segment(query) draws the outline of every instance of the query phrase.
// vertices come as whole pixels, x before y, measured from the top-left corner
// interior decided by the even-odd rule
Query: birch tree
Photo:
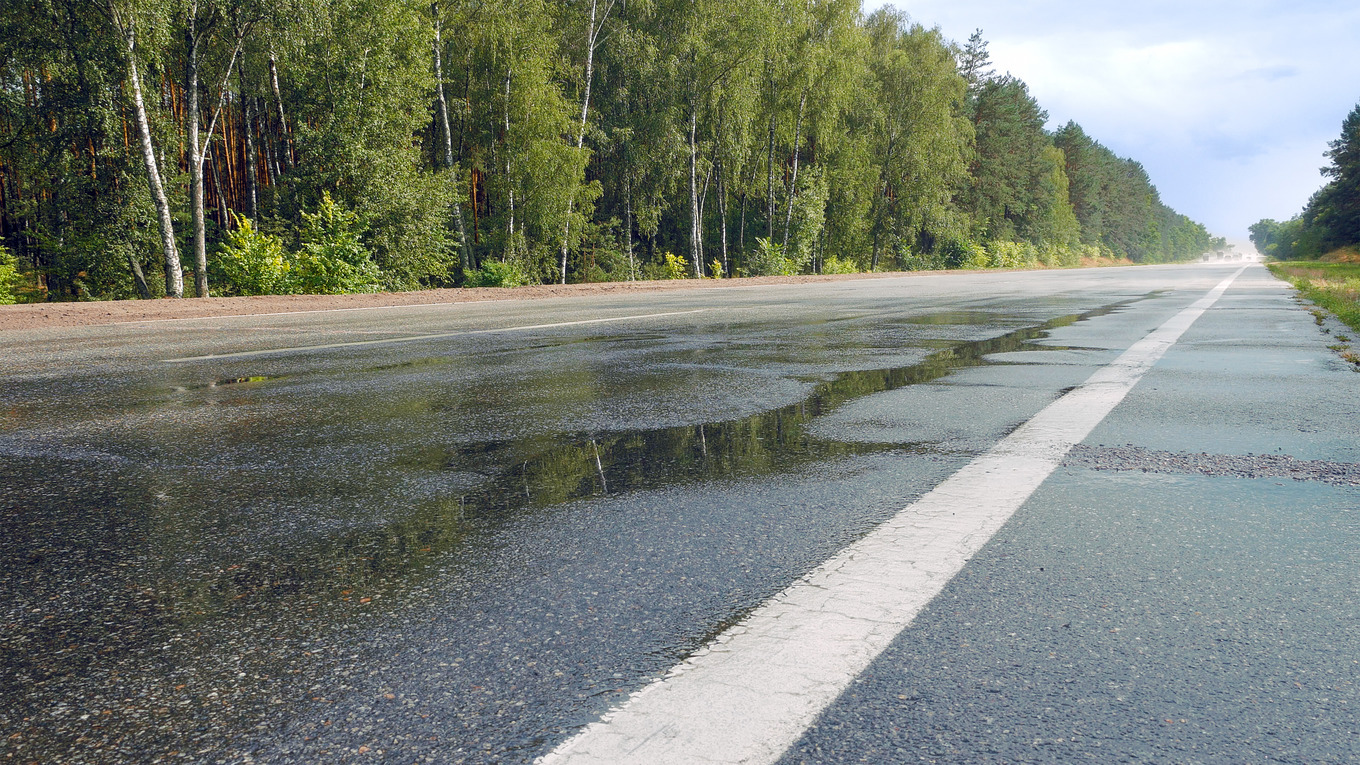
[[[587,0],[588,10],[585,34],[585,57],[581,113],[576,135],[575,147],[578,155],[584,155],[584,143],[590,106],[591,90],[593,81],[595,53],[601,41],[601,33],[615,4],[615,0],[607,0],[601,5],[600,0]],[[574,188],[568,196],[560,256],[560,283],[565,284],[567,277],[567,261],[569,250],[572,215],[576,196]],[[581,161],[584,167],[584,156]]]
[[[127,58],[127,77],[131,87],[132,107],[140,147],[152,196],[156,209],[164,262],[166,296],[176,298],[183,297],[183,278],[179,251],[173,226],[172,212],[165,191],[157,155],[151,134],[139,71],[137,51],[137,9],[110,5],[109,10],[112,23],[120,32],[125,42]]]
[[[450,184],[457,185],[459,173],[454,156],[452,131],[445,91],[445,84],[442,60],[442,16],[440,10],[440,3],[435,2],[430,5],[434,36],[433,47],[433,62],[441,136],[443,140],[443,153],[444,165],[449,177]],[[471,268],[470,253],[461,203],[456,188],[453,197],[452,214],[458,241],[461,268],[465,271]]]
[[[753,48],[751,41],[760,37],[759,23],[765,16],[756,2],[723,2],[719,0],[697,0],[691,3],[683,24],[684,33],[676,37],[676,55],[679,64],[677,75],[683,100],[680,107],[686,121],[688,213],[689,225],[688,234],[690,258],[696,278],[702,276],[702,247],[703,227],[700,215],[701,172],[700,119],[705,107],[716,106],[709,97],[718,84],[755,60],[757,48]],[[711,109],[703,117],[717,117]]]
[[[881,10],[868,19],[871,48],[871,67],[879,90],[875,97],[879,108],[874,153],[879,168],[872,215],[873,232],[872,267],[877,268],[886,251],[917,244],[951,228],[954,193],[967,179],[965,159],[970,149],[972,130],[960,111],[966,84],[956,71],[954,59],[937,31],[910,24],[904,15]]]
[[[207,269],[207,240],[204,209],[204,168],[212,138],[228,94],[228,83],[245,39],[258,19],[243,16],[240,6],[233,9],[232,42],[216,91],[217,97],[209,119],[206,134],[200,134],[201,109],[200,104],[200,68],[202,51],[215,36],[216,30],[227,21],[225,11],[210,0],[189,0],[185,13],[184,30],[185,63],[184,90],[187,97],[187,126],[186,131],[191,193],[191,213],[193,232],[195,297],[209,297]]]

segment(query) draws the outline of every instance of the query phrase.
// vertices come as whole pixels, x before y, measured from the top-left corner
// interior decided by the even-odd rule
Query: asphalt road
[[[528,762],[543,755],[962,467],[1235,271],[1237,266],[1183,266],[927,277],[622,296],[155,322],[0,334],[0,589],[0,759],[15,762]],[[1356,589],[1360,378],[1326,346],[1333,340],[1262,267],[1250,267],[905,630],[786,753],[783,762],[1175,761],[1180,762],[1352,761],[1360,750]]]

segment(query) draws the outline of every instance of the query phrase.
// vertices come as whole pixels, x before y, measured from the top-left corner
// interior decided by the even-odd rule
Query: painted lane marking
[[[1060,464],[1068,450],[1091,432],[1191,325],[1226,291],[1245,266],[1126,350],[1123,354],[904,510],[770,600],[663,677],[632,695],[629,700],[537,761],[542,765],[726,763],[773,763],[944,587]]]
[[[396,308],[412,308],[443,307],[500,301],[452,301],[446,302],[384,305],[323,309],[306,309],[260,313],[222,314],[207,316],[173,317],[150,319],[139,319],[109,322],[108,326],[139,324],[147,324],[163,322],[214,320],[294,315],[303,314],[333,313],[367,311]]]
[[[395,308],[411,308],[440,307],[507,302],[520,302],[555,299],[563,296],[491,298],[482,300],[461,300],[442,302],[364,306],[340,308],[287,310],[264,313],[227,313],[208,316],[170,317],[147,319],[133,319],[109,322],[101,326],[110,326],[180,321],[189,321],[277,316],[300,314],[332,313],[377,310]],[[688,290],[705,289],[717,291],[762,289],[768,287],[792,286],[796,287],[817,286],[838,282],[855,283],[859,282],[911,278],[917,275],[934,277],[935,273],[912,272],[898,276],[866,276],[862,278],[835,279],[802,283],[710,286],[686,285],[657,290],[661,292],[679,292]],[[620,294],[627,295],[649,293],[653,290],[625,290]],[[952,272],[939,272],[941,276]],[[636,282],[621,282],[620,284],[628,284]]]
[[[627,316],[477,330],[464,330],[451,332],[403,336],[380,339],[258,350],[165,359],[163,363],[179,363],[195,361],[247,357],[309,351],[356,347],[468,336],[608,323],[693,314],[702,312],[708,309],[692,310]]]

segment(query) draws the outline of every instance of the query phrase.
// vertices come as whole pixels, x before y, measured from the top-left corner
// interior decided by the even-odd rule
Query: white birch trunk
[[[700,228],[697,177],[697,106],[691,96],[690,111],[689,140],[689,184],[691,215],[691,244],[690,251],[695,270],[696,278],[702,277],[699,246]]]
[[[187,97],[186,132],[189,155],[194,280],[194,297],[208,297],[206,270],[206,239],[204,205],[204,186],[202,152],[199,137],[198,48],[200,39],[197,29],[197,0],[192,0],[189,5],[186,20],[185,92]]]
[[[721,237],[721,261],[724,275],[730,275],[728,257],[728,219],[727,190],[724,171],[724,165],[720,162],[717,167],[718,190]]]
[[[170,206],[165,194],[150,132],[135,55],[135,29],[130,21],[124,32],[128,55],[129,75],[133,93],[133,102],[140,143],[154,203],[156,207],[161,234],[164,263],[166,297],[180,298],[183,294],[183,281],[180,258],[176,243]]]
[[[613,5],[613,0],[606,7],[604,13],[597,18],[598,0],[591,0],[587,37],[584,89],[581,114],[576,144],[578,155],[583,151],[584,136],[586,131],[593,77],[593,55],[603,23]],[[575,185],[574,181],[568,197],[562,245],[560,255],[560,284],[566,284],[567,257],[569,252],[571,219],[574,207]]]
[[[767,165],[768,173],[766,206],[767,210],[767,238],[772,241],[775,209],[774,190],[774,169],[773,165],[774,143],[776,128],[775,116],[771,115],[768,139],[768,148]]]
[[[245,178],[247,195],[248,215],[253,222],[258,216],[258,196],[256,170],[258,158],[254,141],[253,130],[254,117],[250,98],[246,96],[245,77],[244,71],[245,66],[243,61],[242,69],[238,71],[242,106],[243,126],[246,145],[246,167]]]
[[[459,243],[461,268],[466,272],[470,267],[470,255],[461,204],[458,199],[457,184],[455,176],[451,128],[446,100],[442,67],[442,52],[441,25],[438,3],[433,3],[431,8],[434,21],[434,30],[433,61],[437,86],[437,93],[441,122],[444,138],[444,155],[445,165],[450,174],[450,182],[455,188],[453,199],[453,216]]]
[[[204,164],[216,125],[225,103],[227,84],[244,39],[249,31],[249,25],[238,30],[234,47],[218,90],[219,96],[206,133],[200,143],[199,126],[201,116],[198,89],[198,49],[201,37],[197,27],[197,0],[191,3],[187,20],[186,42],[188,50],[186,61],[185,83],[188,96],[187,134],[190,155],[191,201],[193,229],[195,296],[202,298],[209,297],[207,276],[205,215],[204,210]]]
[[[747,218],[747,210],[749,195],[744,189],[741,195],[738,238],[738,250],[745,258],[745,238]],[[752,176],[755,175],[753,170]]]
[[[269,70],[272,90],[276,101],[279,120],[280,138],[277,153],[282,161],[282,172],[290,171],[293,166],[293,160],[283,101],[279,84],[275,54],[271,48],[269,59]]]
[[[508,211],[509,215],[508,234],[505,259],[509,260],[515,253],[515,195],[510,152],[508,146],[504,146],[505,158],[504,166],[508,191]],[[507,69],[504,82],[504,103],[503,116],[504,136],[503,143],[508,142],[510,129],[510,98],[513,69]]]
[[[801,131],[801,124],[803,119],[808,89],[804,88],[801,95],[795,130],[792,174],[788,196],[786,212],[786,218],[783,235],[783,245],[787,248],[790,231],[792,211],[797,188],[796,186],[799,167]]]
[[[633,235],[633,221],[631,199],[632,195],[631,180],[631,171],[626,170],[624,176],[625,215],[626,249],[630,265],[629,280],[634,282],[637,277],[637,270],[634,252]]]

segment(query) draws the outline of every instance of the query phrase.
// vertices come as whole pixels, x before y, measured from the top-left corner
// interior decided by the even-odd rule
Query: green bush
[[[627,281],[635,277],[633,262],[629,259],[626,249],[626,233],[617,217],[600,222],[585,222],[581,228],[581,237],[575,251],[579,252],[581,281],[593,283]]]
[[[969,250],[965,258],[959,263],[959,267],[965,269],[984,269],[993,266],[993,260],[985,247],[975,244]]]
[[[1034,246],[1028,242],[1000,241],[990,242],[989,250],[991,267],[1002,268],[1025,268],[1039,264],[1038,252]]]
[[[381,273],[360,238],[362,230],[357,214],[336,204],[328,192],[323,192],[323,197],[316,213],[302,212],[304,223],[301,248],[296,257],[295,281],[298,291],[309,294],[337,294],[377,292],[381,285]]]
[[[762,237],[757,239],[757,250],[747,258],[745,271],[747,276],[791,275],[797,272],[799,266],[786,256],[786,249],[783,244],[775,243],[770,238]]]
[[[934,252],[929,256],[917,255],[926,265],[919,267],[906,264],[907,258],[903,258],[905,267],[909,270],[923,270],[953,268],[985,268],[990,262],[984,247],[965,235],[951,232],[938,236]]]
[[[486,260],[477,271],[471,272],[465,286],[470,287],[516,287],[526,283],[526,277],[515,264],[502,261]]]
[[[15,293],[20,283],[22,278],[18,270],[18,259],[0,244],[0,305],[7,305],[16,303],[18,299]]]
[[[663,280],[686,279],[688,274],[688,259],[666,251],[663,256],[663,261],[649,271],[649,277]]]
[[[1101,254],[1096,246],[1079,244],[1074,246],[1050,246],[1041,250],[1039,254],[1040,261],[1046,265],[1054,267],[1079,267],[1082,256],[1095,258]]]
[[[247,295],[286,294],[295,291],[292,278],[293,267],[291,254],[287,252],[281,238],[260,232],[249,219],[232,213],[236,228],[228,232],[217,256],[210,265],[216,292],[226,295]]]
[[[899,252],[899,261],[903,270],[911,271],[940,270],[950,267],[950,262],[941,251],[926,253],[914,251],[908,247],[903,247]]]
[[[852,274],[860,272],[851,258],[841,259],[836,256],[832,256],[823,260],[821,271],[824,274]]]

